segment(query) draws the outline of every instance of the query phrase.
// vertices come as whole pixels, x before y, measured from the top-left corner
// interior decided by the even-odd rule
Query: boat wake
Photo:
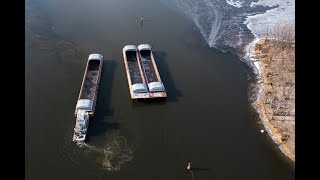
[[[266,29],[270,28],[283,19],[288,20],[294,20],[294,1],[292,0],[283,1],[269,0],[260,1],[254,0],[245,0],[247,1],[239,0],[163,0],[161,1],[169,6],[179,10],[186,14],[196,25],[208,45],[224,52],[230,50],[243,57],[245,47],[254,40],[257,36],[267,32]]]
[[[96,158],[97,163],[101,165],[103,169],[105,169],[109,171],[118,171],[120,170],[122,165],[123,165],[127,162],[133,159],[134,147],[129,145],[127,142],[125,137],[121,136],[120,137],[118,133],[114,133],[111,138],[107,142],[105,147],[99,147],[84,143],[81,146],[88,155],[94,155]]]
[[[218,12],[218,7],[214,1],[206,0],[176,0],[176,5],[186,13],[194,22],[199,29],[204,38],[210,47],[214,46],[218,36],[221,24],[221,14],[219,10]]]

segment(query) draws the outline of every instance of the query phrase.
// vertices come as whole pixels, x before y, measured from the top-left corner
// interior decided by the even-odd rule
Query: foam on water
[[[250,43],[257,37],[261,37],[267,32],[266,29],[274,27],[278,23],[289,22],[294,21],[294,10],[295,4],[294,0],[261,0],[257,2],[257,0],[249,0],[245,1],[239,0],[171,0],[173,1],[165,0],[161,0],[168,5],[173,3],[176,7],[184,12],[195,24],[198,28],[204,39],[210,47],[213,47],[223,51],[232,50],[243,53],[246,46]]]
[[[253,103],[255,99],[260,86],[256,86],[256,80],[259,80],[261,71],[260,66],[253,52],[253,45],[279,24],[287,23],[294,26],[295,16],[295,0],[248,0],[244,1],[240,0],[161,0],[167,2],[167,4],[174,2],[175,5],[171,6],[183,11],[187,16],[191,18],[199,30],[209,47],[213,47],[222,51],[230,51],[238,55],[242,61],[246,62],[249,67],[253,70],[254,77],[249,77],[250,81],[252,81],[249,88],[250,100]]]
[[[86,143],[76,144],[70,140],[70,134],[65,135],[65,140],[63,148],[60,153],[60,157],[65,160],[72,162],[76,166],[82,166],[83,161],[82,157],[87,157],[90,159],[95,159],[97,164],[104,170],[111,171],[119,171],[123,165],[133,159],[133,155],[135,151],[134,145],[129,144],[124,136],[121,136],[118,130],[113,131],[106,134],[107,138],[103,141],[104,143],[99,145],[95,145],[90,143]],[[92,170],[88,169],[92,174],[98,175],[96,170]]]
[[[243,43],[247,40],[244,38],[246,33],[246,27],[243,23],[246,17],[245,15],[248,11],[246,7],[252,10],[249,6],[252,0],[250,2],[231,0],[175,0],[168,2],[170,0],[161,0],[167,2],[167,4],[174,3],[176,7],[184,12],[195,24],[198,28],[204,39],[210,47],[214,47],[223,51],[229,50],[231,48],[235,49],[241,47]]]
[[[194,22],[199,29],[204,38],[209,45],[214,43],[215,40],[218,34],[221,22],[221,19],[219,11],[215,8],[217,8],[215,1],[205,0],[197,0],[199,1],[191,0],[176,0],[178,7],[182,9],[189,17],[193,19]]]
[[[100,147],[86,143],[81,144],[79,147],[83,149],[87,154],[89,156],[94,156],[96,159],[97,163],[101,165],[102,168],[107,170],[110,171],[119,171],[122,165],[131,160],[132,160],[134,151],[134,147],[133,146],[128,144],[126,138],[122,136],[120,136],[118,132],[116,132],[108,135],[110,136],[106,142],[105,146],[104,147]]]
[[[238,8],[242,7],[242,3],[245,1],[228,0],[226,0],[227,3],[233,6]]]

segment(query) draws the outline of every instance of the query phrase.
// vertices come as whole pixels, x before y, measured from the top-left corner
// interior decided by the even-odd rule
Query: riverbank
[[[295,50],[294,43],[290,43],[284,40],[279,40],[267,38],[260,38],[251,43],[248,47],[247,51],[249,59],[251,60],[257,69],[259,88],[257,100],[253,104],[260,116],[260,118],[272,140],[277,144],[281,151],[293,161],[295,161]]]

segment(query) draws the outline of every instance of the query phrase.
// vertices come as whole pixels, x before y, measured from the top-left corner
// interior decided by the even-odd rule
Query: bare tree
[[[294,150],[295,114],[295,62],[295,34],[294,23],[284,23],[267,29],[266,37],[262,43],[259,43],[259,47],[255,49],[260,58],[260,61],[263,66],[263,84],[261,94],[261,105],[262,111],[269,120],[273,127],[278,130],[281,136],[286,138],[285,139],[286,144],[291,144]]]

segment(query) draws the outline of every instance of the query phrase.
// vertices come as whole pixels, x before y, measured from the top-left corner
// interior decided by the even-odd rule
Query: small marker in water
[[[262,130],[259,132],[264,133],[264,130]]]
[[[187,170],[190,171],[191,169],[192,162],[189,162],[187,166]]]

